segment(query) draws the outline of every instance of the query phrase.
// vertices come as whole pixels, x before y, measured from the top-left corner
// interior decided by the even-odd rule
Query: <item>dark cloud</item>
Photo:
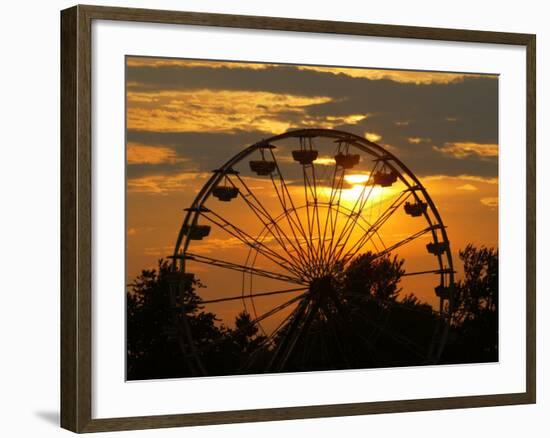
[[[300,70],[290,66],[276,66],[258,70],[242,69],[164,66],[160,67],[129,67],[127,78],[133,91],[188,90],[199,89],[257,91],[305,96],[327,96],[332,98],[331,102],[305,106],[305,118],[346,116],[356,114],[368,114],[367,118],[354,124],[335,127],[363,136],[365,132],[373,132],[383,136],[379,143],[388,145],[415,172],[421,175],[445,174],[450,175],[464,174],[495,177],[498,171],[497,157],[472,156],[457,158],[437,151],[449,143],[466,142],[485,144],[498,144],[498,80],[494,77],[466,77],[461,81],[445,84],[426,84],[400,83],[390,80],[375,80],[307,70]],[[271,134],[254,131],[238,131],[230,133],[205,133],[201,132],[169,133],[128,131],[128,141],[145,144],[169,146],[181,157],[188,158],[201,171],[210,171],[247,146]],[[176,172],[186,168],[186,164],[129,165],[128,177],[157,172]],[[290,122],[299,129],[302,116],[291,111],[282,111],[276,116]],[[410,143],[411,138],[425,139],[419,143]]]
[[[210,172],[227,161],[244,148],[266,137],[266,133],[252,132],[238,132],[230,134],[218,133],[168,132],[128,131],[126,141],[146,145],[160,145],[169,147],[175,151],[179,157],[189,160],[182,163],[163,163],[154,165],[144,164],[133,164],[127,166],[127,178],[133,178],[150,175],[161,174],[171,174],[190,170],[204,172]]]

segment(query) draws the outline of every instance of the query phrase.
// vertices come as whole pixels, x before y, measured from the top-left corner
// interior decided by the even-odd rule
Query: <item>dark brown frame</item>
[[[536,35],[509,33],[295,19],[282,18],[87,6],[78,6],[61,11],[61,426],[75,432],[89,432],[199,425],[296,419],[505,405],[536,403],[536,360],[535,209],[535,137],[536,79],[535,75]],[[92,364],[91,359],[92,334],[91,329],[91,121],[91,20],[111,20],[277,30],[339,34],[517,45],[526,47],[527,101],[527,222],[526,347],[526,392],[493,395],[471,396],[297,407],[119,418],[91,419]]]

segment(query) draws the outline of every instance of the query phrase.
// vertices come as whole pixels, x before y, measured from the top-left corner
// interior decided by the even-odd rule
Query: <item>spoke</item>
[[[340,352],[345,363],[347,368],[351,367],[349,351],[346,349],[340,341],[340,335],[339,331],[336,326],[335,322],[336,316],[335,312],[329,312],[327,308],[323,307],[326,318],[327,316],[326,325],[330,330],[329,330],[332,334],[337,348]],[[329,357],[329,364],[330,362],[330,355]]]
[[[291,312],[287,314],[287,315],[277,326],[268,337],[267,334],[261,325],[262,324],[258,324],[259,327],[266,337],[267,338],[263,341],[261,345],[262,345],[267,342],[271,342],[279,331],[283,328],[287,321],[292,317],[293,313],[294,312]]]
[[[328,354],[329,348],[327,342],[324,335],[325,330],[328,323],[328,318],[323,307],[320,307],[320,312],[323,316],[322,324],[319,325],[319,332],[318,336],[320,340],[321,348],[321,353],[320,357],[321,359],[321,363],[324,364],[328,363],[329,353]]]
[[[450,269],[437,269],[433,270],[430,270],[413,272],[409,273],[402,274],[402,276],[411,276],[427,274],[431,273],[436,274],[441,274],[454,273],[454,271]]]
[[[334,218],[332,217],[332,208],[330,212],[331,217],[330,221],[331,229],[331,242],[327,254],[331,254],[335,240],[335,236],[336,230],[342,195],[343,189],[343,185],[345,177],[345,169],[342,165],[340,171],[340,176],[337,187],[336,191],[333,198],[333,186],[331,186],[331,198],[330,200],[331,206],[333,202],[337,192],[338,196],[338,200],[336,202],[336,212]],[[335,155],[341,151],[342,142],[338,142],[338,145],[335,151]],[[338,170],[338,166],[335,162],[335,176]],[[349,145],[343,148],[349,151]]]
[[[176,328],[182,335],[178,336],[178,343],[185,357],[192,359],[193,360],[188,363],[193,373],[199,374],[205,376],[207,373],[199,357],[199,352],[197,349],[195,344],[191,341],[192,337],[191,328],[187,316],[184,314],[179,317],[176,315],[173,316],[173,321]],[[185,343],[184,336],[188,342]]]
[[[288,362],[291,357],[294,350],[297,344],[304,339],[307,334],[312,323],[317,313],[318,309],[318,305],[310,301],[308,308],[304,313],[303,320],[304,320],[300,327],[296,330],[286,350],[283,358],[279,365],[279,370],[282,370]]]
[[[295,262],[299,264],[298,260],[291,254],[285,243],[285,238],[289,245],[294,249],[302,264],[306,261],[305,255],[300,246],[296,246],[286,233],[281,229],[277,222],[263,205],[258,198],[252,191],[241,177],[237,174],[237,178],[246,192],[243,194],[239,189],[239,194],[241,197],[270,233],[284,250],[292,257]],[[229,181],[234,187],[237,187],[230,178]]]
[[[400,193],[400,195],[394,200],[369,228],[368,232],[355,242],[343,255],[339,254],[344,264],[349,260],[354,257],[367,242],[373,238],[376,233],[383,244],[378,232],[381,228],[397,210],[410,196],[411,192],[407,190]]]
[[[368,181],[367,181],[363,187],[358,199],[354,205],[349,215],[337,241],[333,251],[331,254],[331,259],[338,260],[342,252],[346,246],[351,236],[359,217],[360,217],[374,189],[374,184],[372,184],[366,197],[364,195]],[[355,208],[360,200],[360,205],[356,213]]]
[[[307,226],[308,235],[312,250],[311,253],[312,259],[316,258],[315,257],[315,252],[313,251],[312,226],[312,221],[310,216],[309,207],[309,193],[308,195],[309,189],[308,178],[306,172],[306,168],[304,164],[302,167],[303,179],[304,193],[306,214]],[[316,266],[317,264],[315,260],[312,260],[313,269],[316,273]]]
[[[350,214],[347,218],[336,242],[332,247],[329,256],[329,260],[339,260],[335,256],[337,250],[339,254],[342,251],[343,247],[338,251],[338,247],[340,246],[343,239],[349,239],[348,230],[354,230],[352,224],[358,220],[353,218],[360,215],[369,199],[375,186],[374,184],[368,185],[380,162],[375,160],[375,164],[369,174],[369,178],[363,185],[361,192],[350,211]],[[365,193],[368,187],[370,187],[368,194],[365,197]],[[355,210],[358,204],[360,207],[356,214]]]
[[[317,258],[318,262],[321,266],[318,267],[321,269],[323,264],[322,261],[324,258],[324,249],[322,245],[321,236],[321,229],[319,216],[319,212],[317,186],[317,182],[314,164],[312,162],[311,168],[313,184],[314,198],[314,219],[316,219],[317,227],[318,244],[317,253]]]
[[[336,238],[336,233],[338,222],[338,217],[340,212],[340,208],[342,196],[344,179],[345,175],[345,168],[340,169],[340,177],[338,182],[338,186],[333,198],[330,201],[330,225],[331,229],[330,240],[330,244],[327,253],[327,257],[326,261],[330,263],[330,255],[332,254]],[[332,210],[332,204],[334,203],[336,206],[336,211],[334,216]],[[335,197],[336,199],[336,193],[338,197],[335,203],[334,202]]]
[[[312,253],[314,260],[314,270],[317,275],[321,274],[322,266],[321,233],[319,217],[318,204],[317,183],[314,163],[302,164],[302,169],[304,190],[306,213],[308,228],[308,235],[311,243]],[[300,148],[312,150],[312,142],[311,138],[300,138]],[[318,242],[317,246],[314,245],[313,240],[314,233],[317,228]],[[311,201],[313,207],[311,214],[310,211]],[[309,200],[311,196],[312,201]],[[308,175],[308,169],[310,170]]]
[[[301,277],[305,274],[300,266],[296,266],[288,260],[261,242],[211,210],[200,212],[203,217],[239,240],[247,246],[252,248],[284,269],[300,277]],[[215,218],[210,217],[212,214]]]
[[[295,205],[288,189],[288,187],[280,169],[278,162],[271,148],[269,151],[275,164],[281,187],[281,192],[280,194],[272,174],[271,179],[282,207],[285,213],[289,210],[293,212],[296,218],[292,219],[291,215],[286,216],[293,234],[298,242],[294,229],[296,227],[305,240],[310,258],[310,260],[313,259],[313,250],[311,246],[311,242],[308,241],[302,222],[297,212]],[[290,204],[290,208],[288,208],[286,201],[287,197]],[[290,223],[291,219],[293,224]]]
[[[311,260],[311,248],[301,226],[297,226],[295,219],[291,215],[292,211],[297,216],[296,210],[292,208],[288,208],[285,200],[284,193],[280,193],[277,187],[273,176],[271,176],[271,180],[278,199],[281,206],[284,212],[278,217],[284,217],[288,224],[291,232],[294,239],[297,243],[298,247],[300,247],[300,240],[295,231],[298,230],[302,236],[306,245],[307,251],[305,257],[308,261],[307,266],[309,269],[309,260]],[[307,269],[306,267],[303,268]]]
[[[281,290],[277,291],[263,292],[256,293],[244,295],[242,294],[237,296],[201,301],[201,304],[207,304],[224,302],[229,301],[240,300],[246,298],[252,298],[268,296],[283,294],[294,292],[307,290],[307,287],[300,287],[302,288],[297,288]]]
[[[268,336],[266,335],[265,339],[264,339],[250,355],[249,359],[246,361],[245,365],[240,368],[242,370],[248,370],[253,364],[257,356],[260,352],[264,350],[267,344],[271,343],[280,330],[282,329],[291,317],[292,313],[289,313],[278,325],[274,331]],[[264,334],[266,334],[260,324],[259,326]]]
[[[325,219],[325,222],[323,230],[323,235],[321,240],[321,244],[323,248],[323,253],[325,253],[325,246],[328,226],[330,222],[331,228],[331,243],[334,236],[334,230],[332,230],[332,205],[334,198],[336,194],[334,185],[336,181],[337,170],[338,170],[337,166],[335,165],[331,181],[331,189],[329,197],[328,207]],[[323,257],[324,262],[326,267],[327,261],[325,257]],[[341,181],[337,184],[341,185]]]
[[[307,292],[306,292],[287,301],[281,304],[258,317],[251,321],[247,324],[242,327],[236,329],[237,332],[242,332],[255,325],[256,325],[263,320],[277,313],[303,298],[307,296]],[[211,342],[207,345],[202,348],[200,352],[202,353],[209,350],[225,340],[224,336],[217,339]]]
[[[288,301],[276,307],[256,318],[249,324],[250,327],[273,315],[284,309],[299,300],[307,296],[308,295],[307,291],[306,293],[300,294],[299,296],[295,297]]]
[[[292,313],[291,319],[287,327],[288,327],[284,337],[279,342],[279,344],[272,357],[267,370],[272,370],[276,367],[277,371],[281,371],[284,364],[287,350],[297,329],[302,321],[302,318],[306,310],[310,303],[311,299],[305,299],[296,308]],[[283,356],[283,361],[278,363],[282,354]]]
[[[182,259],[195,261],[195,262],[212,265],[223,268],[265,277],[286,282],[303,285],[307,284],[304,281],[298,278],[276,273],[259,268],[255,268],[209,257],[191,253],[187,253],[176,257]],[[169,256],[172,258],[175,256]]]
[[[349,325],[350,317],[348,312],[342,308],[341,304],[336,296],[332,295],[330,297],[336,311],[331,314],[334,318],[337,323],[337,329],[342,333],[341,337],[343,341],[345,338],[346,345],[348,345],[349,337],[353,334],[353,330],[351,330]],[[349,348],[344,348],[346,355],[349,353]],[[346,334],[345,326],[348,330],[347,329],[348,333]],[[347,358],[350,359],[350,357]]]
[[[382,257],[400,247],[404,245],[409,243],[414,240],[429,232],[433,231],[434,227],[430,226],[404,239],[389,247],[383,251],[377,254],[374,258]]]

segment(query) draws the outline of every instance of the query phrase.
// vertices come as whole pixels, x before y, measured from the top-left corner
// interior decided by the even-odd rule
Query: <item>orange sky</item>
[[[456,267],[460,267],[457,252],[468,244],[498,246],[498,78],[472,74],[398,71],[384,70],[141,58],[127,58],[127,279],[129,283],[142,269],[154,267],[157,260],[171,254],[186,208],[215,169],[240,150],[261,139],[297,128],[331,128],[344,130],[376,142],[403,160],[420,179],[437,206],[447,228]],[[241,294],[242,274],[194,263],[193,270],[207,286],[198,292],[206,299]],[[246,259],[246,250],[240,242],[215,226],[209,237],[194,244],[192,252],[241,263]],[[253,234],[262,228],[245,203],[237,202],[213,204],[218,211]],[[434,258],[426,253],[427,237],[400,248],[398,255],[404,258],[406,270],[429,269]],[[396,214],[380,233],[387,246],[418,230],[420,223],[403,214]],[[269,179],[250,174],[245,161],[242,165],[243,179],[256,193],[261,194],[264,205],[274,211],[280,206]],[[303,203],[304,194],[289,151],[299,146],[288,141],[275,151],[284,171],[288,170],[291,189],[298,203]],[[347,189],[343,191],[343,206],[352,207],[371,168],[363,157],[362,164],[347,176]],[[409,277],[402,282],[403,293],[415,293],[422,299],[435,304],[433,288],[437,283],[436,276]],[[400,190],[399,184],[389,189],[377,188],[363,213],[373,220]],[[242,308],[242,302],[236,301],[215,307],[215,312],[228,318]],[[330,145],[320,144],[319,170],[332,166]],[[255,291],[289,287],[270,280],[254,284]],[[257,300],[258,312],[274,304],[272,299]],[[264,268],[277,269],[264,259]],[[352,240],[362,233],[355,229]]]

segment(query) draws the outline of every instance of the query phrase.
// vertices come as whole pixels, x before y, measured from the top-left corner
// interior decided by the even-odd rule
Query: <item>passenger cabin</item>
[[[374,183],[383,187],[389,187],[393,185],[397,180],[397,173],[396,173],[392,170],[388,171],[378,171],[374,173],[373,177]]]
[[[317,150],[309,149],[303,149],[301,150],[296,150],[292,151],[292,155],[294,160],[298,162],[302,165],[307,165],[312,164],[314,160],[316,160],[318,156],[318,152]]]
[[[276,166],[274,161],[260,160],[253,160],[249,162],[250,168],[255,173],[260,176],[265,176],[269,175],[274,172]]]
[[[211,227],[208,225],[200,225],[196,224],[189,226],[184,226],[183,229],[184,234],[189,236],[190,240],[201,240],[210,234]]]
[[[237,197],[239,193],[239,188],[232,186],[218,186],[213,189],[212,194],[215,197],[219,200],[223,202],[228,202]]]
[[[169,272],[167,278],[169,283],[172,284],[177,285],[179,289],[185,289],[189,288],[195,279],[195,274],[178,271],[173,272]]]
[[[451,287],[442,285],[438,285],[435,289],[435,293],[438,298],[445,299],[449,299],[451,295]]]
[[[360,158],[359,154],[345,154],[340,152],[334,156],[335,161],[337,166],[340,166],[345,169],[350,169],[354,167],[359,163],[360,159]]]
[[[447,242],[431,242],[426,245],[427,250],[430,254],[439,255],[443,254],[448,248],[448,246]]]
[[[406,202],[404,206],[405,213],[413,217],[418,217],[425,213],[427,209],[428,204],[422,201],[419,201],[415,203]]]

